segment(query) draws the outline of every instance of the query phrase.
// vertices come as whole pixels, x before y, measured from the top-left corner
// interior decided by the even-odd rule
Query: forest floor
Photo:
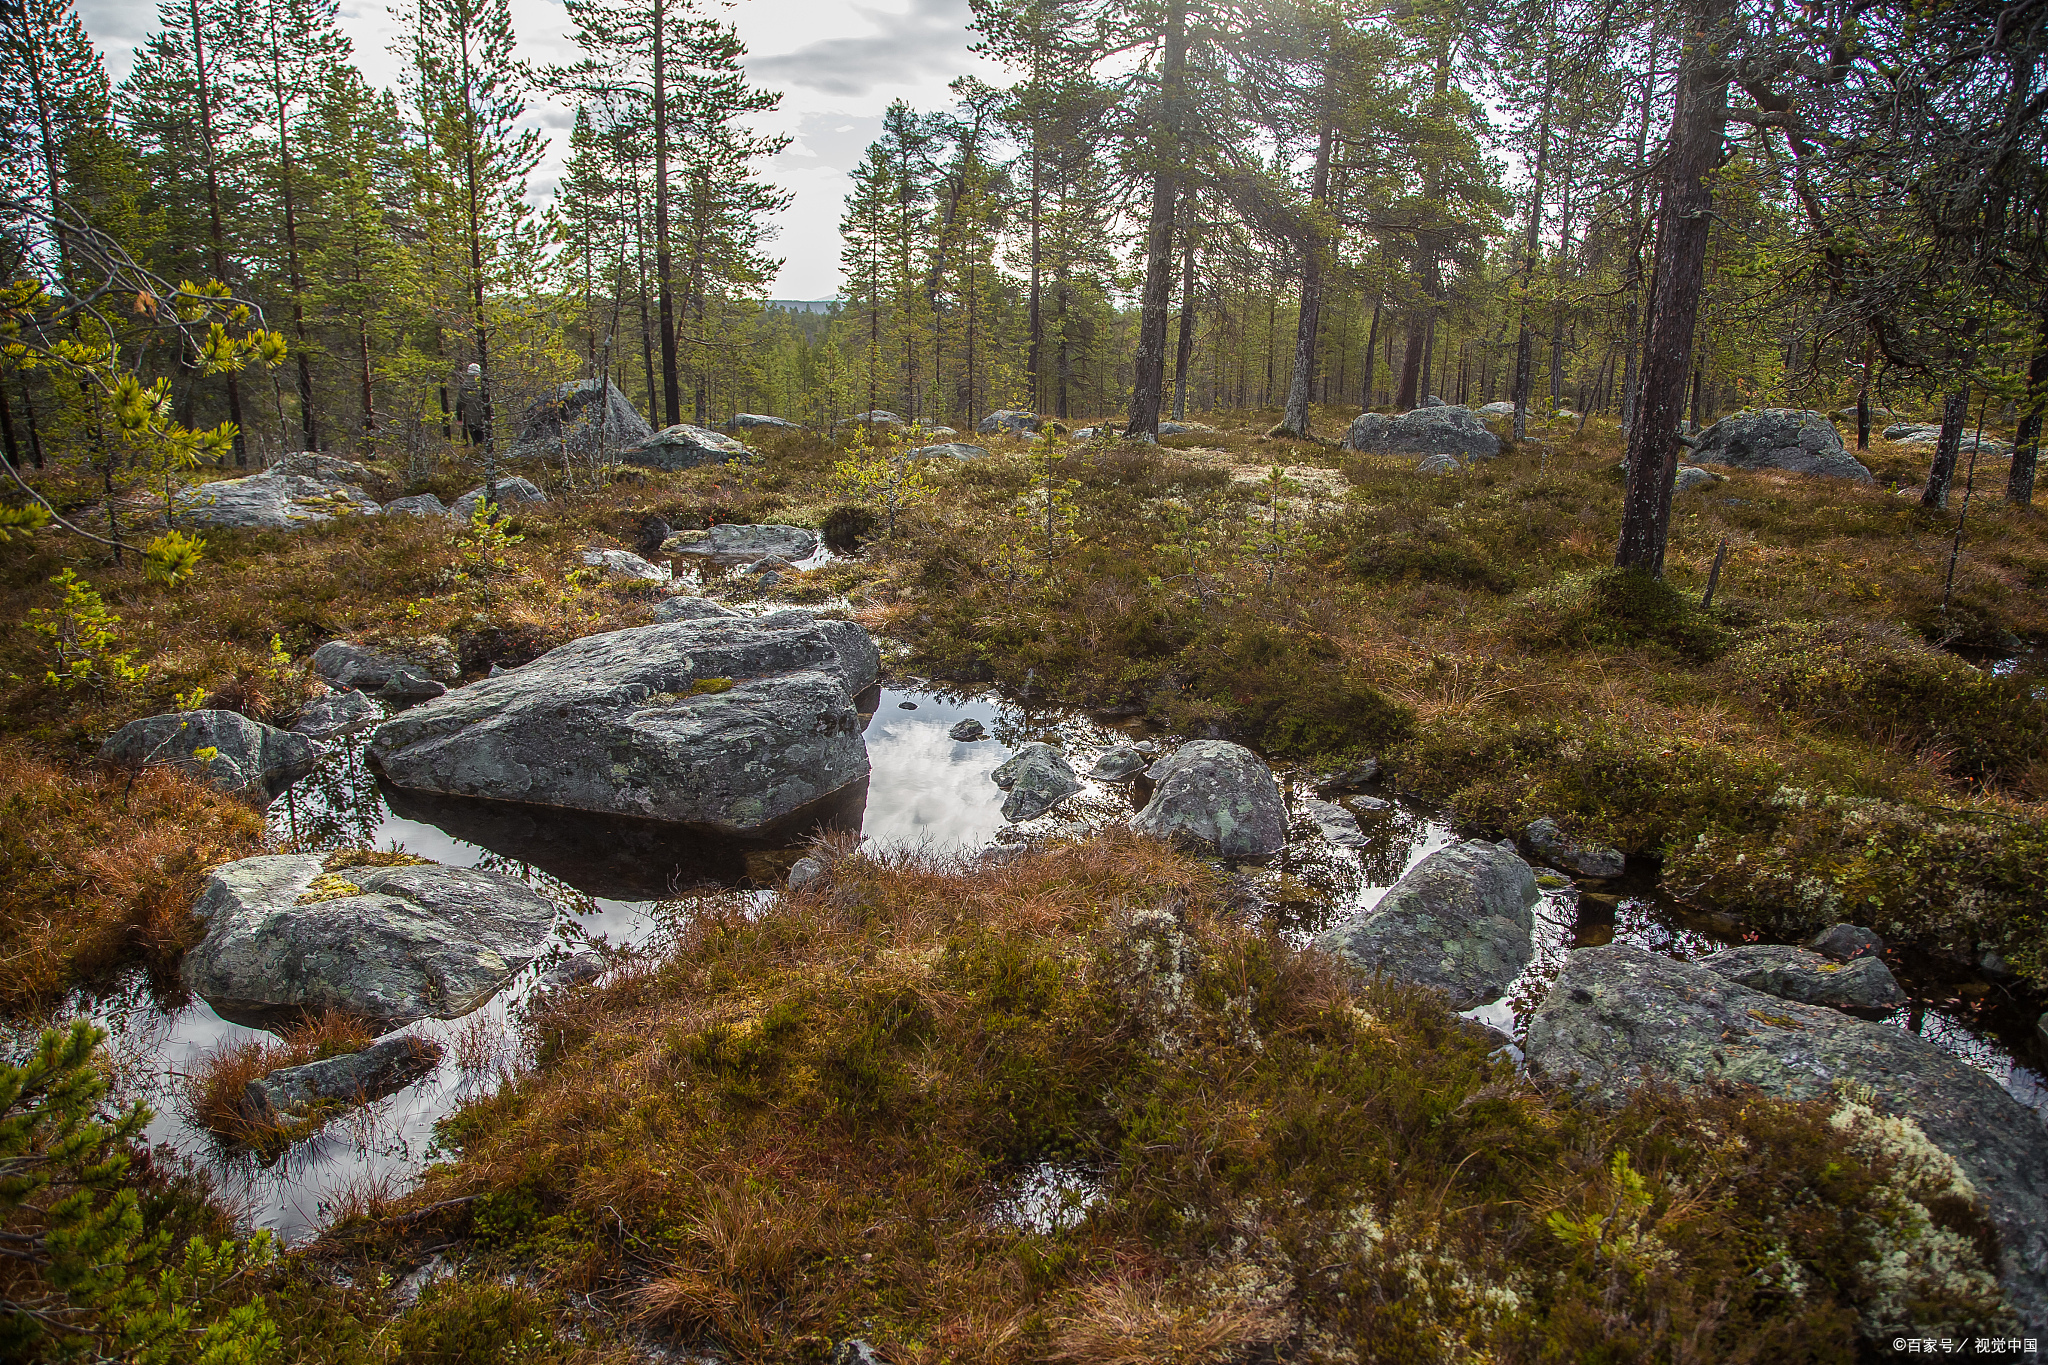
[[[653,1340],[712,1345],[735,1359],[823,1359],[846,1336],[875,1340],[885,1359],[1847,1359],[1900,1313],[1874,1268],[1911,1216],[1871,1217],[1872,1199],[1915,1199],[1901,1159],[1812,1107],[1647,1092],[1617,1114],[1536,1087],[1425,998],[1384,987],[1353,997],[1319,956],[1287,950],[1241,910],[1217,869],[1112,832],[991,869],[842,855],[827,886],[782,898],[777,915],[711,914],[673,952],[537,1018],[533,1068],[447,1125],[448,1160],[405,1200],[368,1198],[267,1284],[297,1360],[627,1359]],[[52,532],[0,546],[0,621],[56,607],[60,569],[88,579],[117,618],[103,647],[143,671],[132,681],[66,690],[44,684],[46,636],[11,628],[0,650],[0,992],[27,1008],[140,960],[166,972],[196,932],[188,907],[207,866],[263,847],[260,820],[171,773],[130,782],[90,757],[114,727],[193,698],[285,722],[312,690],[307,658],[323,640],[446,635],[471,676],[585,634],[647,622],[657,597],[581,569],[585,547],[635,547],[652,517],[676,529],[732,521],[822,525],[848,553],[763,591],[720,581],[717,592],[842,607],[887,641],[895,669],[1121,715],[1319,765],[1377,758],[1394,787],[1496,837],[1541,816],[1654,861],[1669,896],[1776,938],[1850,919],[2033,992],[2048,982],[2040,887],[2048,884],[2048,518],[2003,504],[2003,461],[1981,464],[1950,586],[1957,514],[1918,507],[1926,450],[1873,442],[1875,486],[1739,471],[1676,499],[1664,582],[1610,571],[1623,487],[1611,421],[1538,423],[1527,442],[1463,474],[1419,477],[1408,462],[1264,436],[1277,412],[1203,413],[1216,430],[1094,450],[983,437],[989,459],[926,462],[897,513],[840,485],[844,451],[809,433],[759,439],[757,462],[565,486],[560,468],[521,469],[555,496],[515,510],[496,549],[439,520],[358,517],[291,534],[213,533],[194,576],[168,587]],[[1021,1223],[991,1214],[991,1191],[1083,1172],[1088,1215]],[[445,1245],[488,1265],[400,1312],[391,1278]],[[1923,1312],[1983,1322],[1973,1290],[1921,1286]],[[440,478],[373,491],[458,494],[479,480],[455,460]],[[1699,605],[1711,563],[1727,544],[1714,605]]]

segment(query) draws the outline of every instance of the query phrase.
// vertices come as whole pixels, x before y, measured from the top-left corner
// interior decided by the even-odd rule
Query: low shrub
[[[1659,648],[1682,659],[1697,662],[1713,659],[1730,647],[1732,636],[1714,617],[1665,580],[1638,569],[1611,569],[1566,575],[1524,598],[1515,627],[1517,637],[1530,646],[1557,648]]]

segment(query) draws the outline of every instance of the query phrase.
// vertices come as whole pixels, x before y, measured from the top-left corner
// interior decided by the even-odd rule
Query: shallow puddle
[[[680,837],[663,827],[592,821],[526,808],[424,798],[381,786],[362,762],[366,735],[339,743],[329,762],[270,809],[271,830],[281,844],[312,850],[367,845],[517,875],[562,905],[549,951],[465,1019],[422,1021],[406,1030],[445,1046],[435,1074],[333,1122],[268,1166],[229,1150],[180,1114],[179,1081],[222,1045],[268,1036],[223,1019],[201,1000],[163,1009],[139,975],[113,994],[72,1003],[108,1029],[123,1097],[146,1099],[156,1112],[147,1134],[205,1165],[250,1221],[294,1242],[310,1235],[352,1196],[400,1191],[431,1157],[435,1124],[463,1102],[495,1087],[521,1066],[517,1015],[550,965],[593,944],[615,949],[656,946],[704,894],[752,893],[766,901],[805,845],[749,846]],[[992,693],[965,695],[909,684],[882,688],[862,698],[872,775],[824,818],[882,848],[960,854],[1127,817],[1139,795],[1131,785],[1084,780],[1084,790],[1039,820],[1011,826],[990,773],[1026,741],[1050,741],[1085,775],[1101,750],[1142,736],[1076,713],[1033,710]],[[1293,840],[1283,855],[1237,869],[1268,902],[1280,933],[1300,944],[1337,919],[1368,910],[1405,871],[1456,837],[1442,820],[1397,802],[1358,797],[1344,803],[1359,819],[1359,837],[1331,839],[1312,815],[1309,774],[1282,771]],[[1574,946],[1618,940],[1684,958],[1703,956],[1729,944],[1626,879],[1614,890],[1549,889],[1538,907],[1535,959],[1502,1000],[1467,1013],[1521,1043],[1531,1014]],[[1891,1021],[1940,1044],[1985,1071],[2038,1112],[2048,1112],[2048,1089],[2030,1064],[2017,1004],[2001,1013],[1996,993],[1907,973],[1903,982],[1916,998]],[[1019,1189],[1017,1222],[1035,1226],[1048,1199],[1064,1207],[1072,1192],[1053,1180],[1047,1189]],[[981,722],[989,737],[976,742],[955,741],[947,732],[969,718]]]

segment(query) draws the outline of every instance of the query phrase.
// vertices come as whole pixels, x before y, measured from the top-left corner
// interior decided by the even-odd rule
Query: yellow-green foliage
[[[122,629],[122,619],[107,606],[98,591],[67,568],[50,581],[64,593],[60,606],[34,609],[27,616],[27,628],[44,639],[44,651],[52,660],[43,677],[49,687],[66,690],[86,688],[99,693],[139,682],[148,670],[134,664],[135,650],[118,648]]]
[[[1226,1359],[1285,1342],[1318,1361],[1663,1360],[1674,1335],[1707,1359],[1732,1359],[1768,1340],[1774,1361],[1853,1361],[1859,1318],[1938,1291],[1949,1322],[2002,1323],[2000,1303],[1981,1291],[1980,1216],[1903,1168],[1911,1156],[1831,1124],[1832,1105],[1648,1092],[1614,1112],[1581,1107],[1523,1080],[1484,1036],[1424,993],[1345,980],[1332,965],[1230,915],[1213,872],[1156,844],[1117,834],[970,868],[831,851],[829,876],[772,906],[704,900],[668,954],[536,1019],[540,1070],[443,1125],[456,1159],[432,1173],[419,1203],[471,1196],[470,1249],[530,1269],[535,1289],[569,1301],[626,1273],[637,1319],[670,1340],[744,1360],[802,1360],[848,1334],[867,1337],[886,1359]],[[1084,1210],[1037,1226],[1017,1212],[1016,1192],[1045,1171],[1096,1190]]]

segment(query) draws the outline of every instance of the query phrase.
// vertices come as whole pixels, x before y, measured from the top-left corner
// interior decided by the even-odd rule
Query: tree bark
[[[1186,0],[1168,0],[1161,78],[1161,138],[1153,150],[1157,159],[1148,225],[1146,273],[1141,298],[1139,338],[1135,356],[1133,393],[1125,436],[1156,439],[1163,396],[1168,306],[1172,273],[1172,241],[1178,181],[1173,160],[1182,156],[1180,102],[1186,51]]]
[[[2006,496],[2008,503],[2021,507],[2031,507],[2045,407],[2048,408],[2048,312],[2040,318],[2041,334],[2029,367],[2026,406],[2016,430]]]
[[[1295,350],[1287,399],[1279,430],[1302,439],[1310,435],[1310,400],[1316,365],[1323,287],[1324,243],[1320,218],[1328,193],[1329,168],[1335,128],[1326,121],[1321,129],[1313,168],[1309,231],[1303,237],[1304,256]],[[1333,95],[1326,81],[1326,100]]]
[[[1195,289],[1195,249],[1191,205],[1188,219],[1182,230],[1182,261],[1181,304],[1178,322],[1174,376],[1173,420],[1180,421],[1186,418],[1188,373],[1192,354],[1197,316]]]
[[[298,229],[281,54],[274,38],[270,46],[272,95],[276,111],[281,202],[287,251],[288,282],[290,287],[296,346],[298,393],[301,409],[301,429],[305,450],[318,450],[317,424],[308,340],[303,303],[304,286],[298,238]]]
[[[1376,394],[1377,345],[1385,297],[1383,291],[1376,297],[1363,358],[1363,377],[1361,383],[1361,408],[1368,411],[1373,405],[1373,400]]]
[[[1967,407],[1970,385],[1966,382],[1945,398],[1941,426],[1921,503],[1924,510],[1945,510],[1960,448],[1960,443],[1968,415]]]
[[[1857,419],[1857,450],[1868,450],[1870,434],[1870,402],[1871,373],[1875,352],[1875,336],[1867,332],[1856,407]]]
[[[681,395],[677,356],[677,338],[671,282],[671,257],[669,227],[669,157],[666,97],[665,11],[667,0],[652,0],[652,51],[655,148],[654,202],[658,307],[665,426],[681,423]]]
[[[1620,399],[1620,426],[1625,440],[1634,427],[1637,403],[1637,370],[1640,347],[1641,295],[1643,284],[1643,240],[1645,235],[1643,175],[1647,165],[1648,133],[1654,96],[1659,33],[1653,30],[1644,78],[1634,160],[1636,179],[1631,189],[1630,210],[1631,236],[1630,255],[1625,280],[1624,333],[1622,343],[1625,358]]]
[[[1545,173],[1547,168],[1551,107],[1554,88],[1554,54],[1550,51],[1553,40],[1546,34],[1544,87],[1540,106],[1536,163],[1533,171],[1529,217],[1524,234],[1523,295],[1520,306],[1514,389],[1513,440],[1526,440],[1528,403],[1533,380],[1533,340],[1527,298],[1536,270]]]
[[[1670,499],[1676,470],[1676,440],[1697,319],[1711,219],[1712,191],[1707,178],[1720,162],[1731,72],[1716,44],[1725,41],[1725,20],[1733,0],[1705,0],[1693,17],[1681,60],[1661,194],[1659,234],[1638,421],[1629,435],[1627,489],[1615,565],[1663,574]]]
[[[218,177],[218,165],[211,111],[211,84],[208,71],[198,0],[188,0],[188,10],[192,27],[194,66],[209,210],[210,259],[215,279],[224,286],[229,285],[224,245],[224,231]],[[238,372],[230,369],[225,376],[230,421],[234,426],[233,450],[236,467],[247,468],[248,458],[244,435]]]

